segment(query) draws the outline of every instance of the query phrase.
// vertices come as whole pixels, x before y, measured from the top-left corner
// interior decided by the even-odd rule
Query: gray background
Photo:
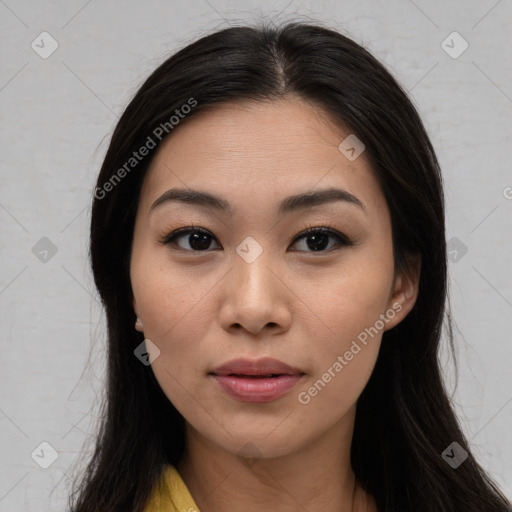
[[[87,262],[90,205],[95,179],[117,118],[144,78],[172,52],[208,32],[261,17],[324,21],[363,44],[386,65],[410,93],[427,126],[443,168],[447,199],[447,238],[451,252],[449,272],[453,314],[460,331],[455,333],[460,374],[456,389],[454,370],[444,346],[442,357],[447,383],[463,426],[476,456],[508,495],[512,497],[512,378],[510,369],[512,317],[511,228],[512,198],[511,152],[512,60],[505,58],[511,51],[512,0],[432,2],[403,0],[387,1],[283,1],[185,0],[137,2],[105,1],[0,1],[1,53],[0,67],[1,163],[0,215],[1,229],[0,305],[2,340],[0,403],[0,511],[63,511],[69,484],[81,451],[90,449],[104,373],[105,326]],[[33,41],[48,51],[51,47],[44,30],[56,40],[58,49],[45,59],[30,46]],[[50,462],[52,450],[40,442],[49,442],[58,457],[46,470],[38,464]],[[452,58],[464,48],[464,39],[469,46],[459,57]]]

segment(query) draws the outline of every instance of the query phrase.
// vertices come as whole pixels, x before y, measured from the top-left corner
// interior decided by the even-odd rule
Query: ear
[[[403,271],[396,274],[393,287],[388,303],[388,311],[394,311],[395,315],[385,324],[385,330],[389,330],[399,324],[413,308],[416,302],[418,294],[421,271],[421,254],[415,254],[407,257],[407,266]]]

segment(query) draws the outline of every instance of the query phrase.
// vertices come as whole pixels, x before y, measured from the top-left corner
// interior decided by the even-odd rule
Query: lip
[[[231,360],[208,373],[220,386],[222,390],[234,398],[244,402],[259,403],[270,402],[282,396],[296,386],[305,373],[300,370],[273,358],[264,358],[256,360],[240,359]],[[273,377],[266,377],[273,374]]]
[[[283,375],[290,375],[303,374],[304,372],[283,362],[276,359],[266,357],[261,359],[253,360],[245,359],[241,358],[232,360],[218,367],[210,372],[216,375],[222,376],[233,375],[253,375],[253,376],[274,374]]]

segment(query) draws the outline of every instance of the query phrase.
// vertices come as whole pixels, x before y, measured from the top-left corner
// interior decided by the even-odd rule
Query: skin
[[[410,276],[395,273],[389,210],[364,152],[352,162],[337,148],[350,131],[332,122],[323,110],[292,95],[275,102],[240,102],[214,106],[182,122],[159,148],[143,184],[135,226],[130,269],[137,328],[161,350],[151,367],[165,394],[186,420],[186,450],[177,468],[201,512],[237,512],[314,510],[376,512],[375,502],[356,481],[349,460],[357,399],[368,381],[377,358],[383,331],[396,326],[412,309],[418,293],[419,264]],[[207,372],[236,357],[257,358],[270,356],[302,370],[306,374],[295,388],[277,400],[263,404],[243,403],[225,394]],[[277,217],[277,204],[287,196],[332,187],[345,189],[360,199],[365,210],[347,202],[332,202]],[[297,400],[299,393],[306,392],[349,348],[358,335],[394,307],[395,315],[367,343],[306,405]],[[164,203],[150,213],[152,203],[172,187],[185,187],[217,194],[232,204],[231,216],[202,206],[172,202]],[[296,238],[307,227],[330,226],[357,243],[353,246],[340,246],[329,236],[327,247],[315,252],[308,237]],[[175,241],[175,247],[158,242],[175,229],[192,226],[206,229],[212,236],[206,239],[208,250],[198,251],[187,233]],[[264,251],[250,264],[235,251],[248,235],[254,238]]]

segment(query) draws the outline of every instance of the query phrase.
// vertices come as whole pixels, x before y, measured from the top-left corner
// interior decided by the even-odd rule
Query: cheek
[[[165,343],[168,338],[175,337],[175,333],[182,328],[182,323],[191,322],[208,288],[199,284],[200,282],[192,276],[184,273],[177,268],[171,268],[167,262],[163,262],[149,255],[141,264],[135,263],[132,268],[132,287],[139,315],[143,322],[145,336]]]
[[[201,352],[201,342],[208,327],[208,318],[203,309],[206,292],[212,286],[194,285],[198,281],[186,273],[173,269],[152,254],[141,253],[139,259],[133,261],[131,270],[132,288],[137,304],[138,313],[143,322],[145,338],[150,340],[159,348],[159,356],[152,362],[151,367],[160,386],[171,402],[180,410],[190,407],[191,396],[198,369],[198,356]],[[198,390],[194,390],[194,399],[201,399],[195,395]]]
[[[311,406],[310,412],[315,411],[324,415],[326,421],[349,409],[357,400],[372,373],[379,351],[384,326],[391,318],[386,309],[393,278],[393,263],[391,257],[383,257],[380,261],[372,255],[371,258],[358,258],[354,265],[348,265],[343,272],[339,272],[324,289],[323,293],[314,292],[316,309],[322,322],[316,324],[328,335],[315,341],[318,350],[310,353],[314,361],[311,377],[299,391],[298,399],[301,404]]]
[[[357,256],[340,271],[333,275],[329,283],[324,283],[323,291],[316,290],[311,293],[310,302],[314,303],[321,319],[330,332],[329,338],[334,340],[331,349],[342,349],[361,333],[375,325],[381,314],[385,313],[388,302],[393,280],[393,263],[391,257],[383,257],[380,261],[373,256],[365,258],[363,254]]]
[[[181,284],[179,277],[174,274],[172,281],[162,273],[153,272],[140,288],[133,287],[138,301],[140,315],[143,320],[145,338],[149,338],[160,349],[160,356],[153,364],[155,375],[159,369],[161,374],[164,369],[182,379],[186,371],[190,371],[197,359],[197,354],[200,350],[199,344],[203,334],[204,317],[199,316],[202,293],[196,288]]]

